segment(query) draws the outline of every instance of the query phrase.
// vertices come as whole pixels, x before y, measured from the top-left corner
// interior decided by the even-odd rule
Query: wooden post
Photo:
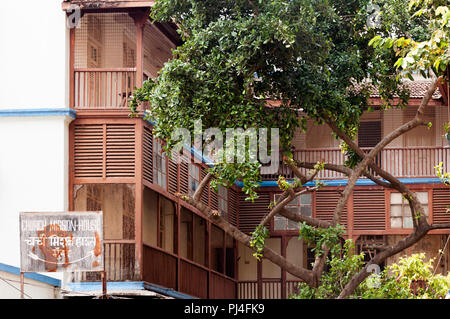
[[[102,299],[106,299],[107,291],[107,285],[106,272],[104,269],[101,273],[102,285]]]
[[[135,191],[135,253],[136,263],[139,267],[135,273],[138,278],[138,280],[142,280],[143,276],[144,263],[143,256],[143,232],[142,228],[143,220],[143,199],[144,195],[143,178],[143,124],[141,120],[137,120],[136,123],[136,156],[135,171],[136,173],[135,178],[136,182]]]
[[[149,8],[145,9],[147,10],[130,13],[130,15],[134,20],[136,27],[136,87],[141,89],[143,81],[143,60],[144,56],[143,49],[143,39],[144,27],[147,20],[150,12]],[[142,107],[140,105],[139,109],[140,111]]]
[[[286,299],[286,271],[285,269],[281,269],[281,299]],[[286,236],[282,236],[281,239],[281,254],[284,258],[288,257],[286,255],[287,242],[288,244],[289,240]]]
[[[24,273],[22,272],[20,272],[20,299],[24,299]]]

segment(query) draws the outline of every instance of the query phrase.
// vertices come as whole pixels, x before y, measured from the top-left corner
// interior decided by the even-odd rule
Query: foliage
[[[433,259],[426,261],[424,252],[420,254],[414,254],[408,257],[403,257],[399,259],[398,263],[394,263],[378,274],[375,273],[366,278],[358,287],[349,298],[356,299],[441,299],[445,297],[450,287],[450,274],[443,276],[439,274],[435,275],[432,267]],[[313,288],[303,283],[299,284],[299,293],[291,298],[306,299],[322,299],[335,298],[339,295],[341,291],[353,276],[363,269],[364,265],[364,253],[353,254],[354,246],[351,240],[347,240],[344,245],[341,255],[337,254],[333,254],[331,259],[327,261],[330,269],[322,277],[321,282],[319,287]],[[415,296],[412,289],[412,282],[423,281],[426,283],[425,288],[418,288]]]
[[[270,237],[269,232],[269,230],[265,227],[261,225],[258,225],[255,230],[251,235],[252,235],[250,242],[250,246],[255,249],[255,253],[252,255],[259,261],[260,261],[262,256],[263,256],[262,252],[264,248],[265,242],[266,239]]]
[[[366,299],[370,298],[389,299],[435,299],[444,298],[450,287],[450,274],[445,277],[439,274],[433,275],[433,258],[427,261],[424,253],[414,254],[408,257],[400,258],[399,262],[391,265],[384,270],[379,276],[379,286],[369,285],[368,279],[360,285],[362,293],[357,297]],[[425,281],[425,288],[418,288],[415,296],[411,288],[413,283],[418,281]]]
[[[299,239],[303,239],[307,245],[311,246],[314,245],[312,249],[316,256],[319,256],[323,254],[322,246],[325,245],[332,248],[331,253],[334,255],[338,254],[341,248],[340,243],[342,236],[345,232],[344,227],[338,224],[336,227],[330,227],[326,228],[314,227],[309,225],[305,222],[300,223],[299,235]]]
[[[329,267],[329,270],[323,274],[320,285],[317,288],[311,287],[304,283],[300,283],[298,288],[299,294],[290,297],[296,299],[329,299],[338,297],[341,291],[354,275],[355,275],[363,268],[364,254],[353,254],[355,248],[352,240],[346,240],[342,248],[341,244],[335,245],[340,249],[332,250],[331,253],[331,257],[326,261]],[[356,291],[359,292],[359,287]]]
[[[415,25],[407,19],[402,0],[378,1],[382,9],[398,15],[394,18],[382,19],[380,26],[372,28],[367,27],[367,20],[371,13],[367,8],[371,0],[275,0],[271,1],[225,0],[157,0],[152,11],[152,18],[157,21],[174,21],[179,27],[184,44],[174,50],[174,58],[165,64],[156,80],[149,80],[134,95],[131,104],[132,111],[142,101],[149,101],[152,107],[146,116],[154,121],[154,134],[167,142],[167,150],[179,142],[171,139],[171,133],[177,128],[186,128],[193,133],[195,120],[201,119],[205,128],[217,128],[224,132],[229,128],[280,128],[280,150],[290,153],[292,136],[298,127],[305,129],[306,118],[322,123],[325,118],[330,118],[351,137],[355,137],[359,123],[359,118],[366,109],[371,87],[375,84],[386,101],[395,95],[400,96],[400,105],[405,105],[408,96],[395,77],[395,54],[367,46],[369,42],[376,34],[388,35],[388,30],[395,28],[410,32],[415,31]],[[215,178],[220,178],[223,172],[229,181],[232,177],[242,180],[250,199],[256,198],[258,167],[254,165],[239,165],[218,160]],[[267,100],[275,100],[281,103],[276,107],[267,107]],[[304,111],[299,119],[298,110]]]
[[[411,73],[419,71],[424,77],[428,77],[431,69],[436,74],[442,74],[446,69],[450,61],[450,52],[449,48],[450,40],[450,9],[447,0],[411,0],[409,3],[409,10],[416,10],[412,17],[415,18],[419,17],[428,22],[429,36],[425,39],[415,38],[411,36],[401,36],[395,33],[388,37],[383,37],[378,35],[371,40],[369,44],[375,48],[380,47],[387,49],[393,48],[399,57],[395,64],[396,67],[403,69],[405,75],[412,78]]]

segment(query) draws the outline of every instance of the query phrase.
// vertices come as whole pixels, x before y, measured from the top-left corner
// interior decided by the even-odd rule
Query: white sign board
[[[80,271],[101,271],[104,269],[103,260],[103,223],[102,212],[74,212],[52,213],[41,213],[27,212],[20,214],[19,220],[20,230],[21,268],[21,272],[50,272],[71,271],[75,270]]]

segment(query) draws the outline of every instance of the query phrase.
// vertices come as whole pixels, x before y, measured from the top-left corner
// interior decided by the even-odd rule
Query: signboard
[[[20,224],[21,272],[49,272],[72,271],[103,271],[104,267],[103,262],[103,223],[102,212],[75,212],[53,213],[36,213],[28,212],[21,213],[19,218]]]

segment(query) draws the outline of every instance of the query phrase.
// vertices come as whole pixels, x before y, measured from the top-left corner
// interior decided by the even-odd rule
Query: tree
[[[423,120],[424,109],[442,78],[442,70],[448,65],[448,51],[435,53],[434,46],[423,46],[421,53],[413,54],[415,48],[428,39],[436,37],[436,32],[428,30],[429,25],[445,32],[438,37],[448,43],[448,22],[437,23],[446,9],[438,9],[435,2],[421,4],[426,12],[410,17],[406,1],[376,1],[383,18],[377,25],[368,28],[367,21],[374,13],[372,3],[367,0],[280,0],[266,1],[244,0],[160,0],[155,3],[151,16],[158,21],[172,21],[177,24],[184,43],[174,51],[174,58],[165,64],[157,79],[145,82],[143,88],[136,91],[131,106],[133,112],[141,101],[150,101],[151,109],[146,116],[155,122],[154,135],[166,142],[166,151],[172,150],[180,141],[172,135],[177,128],[186,128],[194,136],[197,128],[195,120],[201,119],[204,128],[214,127],[224,134],[228,128],[258,129],[275,127],[280,129],[280,147],[285,162],[297,176],[293,182],[288,182],[281,175],[278,181],[282,193],[277,202],[271,204],[270,211],[249,237],[201,202],[201,195],[208,182],[214,189],[218,185],[229,186],[237,180],[243,181],[243,190],[251,201],[256,198],[261,164],[253,162],[245,151],[243,162],[227,161],[227,153],[219,154],[213,167],[202,181],[194,195],[179,194],[180,197],[198,209],[235,239],[254,249],[257,259],[262,255],[312,287],[320,286],[327,254],[336,247],[342,228],[340,224],[343,210],[360,176],[365,176],[379,185],[399,191],[409,202],[413,216],[414,230],[410,235],[393,246],[387,247],[373,258],[343,286],[339,298],[348,297],[368,275],[367,268],[372,264],[380,264],[389,257],[416,243],[431,229],[446,228],[450,225],[429,225],[416,195],[404,184],[377,165],[373,160],[392,140],[421,125],[429,125]],[[405,75],[424,60],[424,75],[431,76],[430,68],[436,74],[413,120],[401,126],[385,137],[367,154],[354,141],[362,114],[371,110],[367,103],[374,86],[385,102],[382,108],[404,107],[408,100],[408,92],[402,84]],[[292,159],[291,143],[295,130],[300,127],[306,131],[306,119],[327,124],[333,131],[348,159],[344,166],[333,163],[301,163]],[[263,244],[268,233],[267,226],[277,213],[302,224],[300,234],[314,239],[316,244],[315,260],[312,271],[293,264]],[[302,216],[285,209],[285,205],[304,192],[318,190],[321,186],[316,177],[321,169],[337,171],[348,175],[348,182],[334,210],[332,222]],[[311,169],[311,174],[307,176],[300,172],[299,167]],[[316,186],[309,188],[302,186],[311,181],[317,181]],[[270,101],[278,101],[279,107],[270,106]],[[392,101],[396,95],[399,101],[395,106]]]

